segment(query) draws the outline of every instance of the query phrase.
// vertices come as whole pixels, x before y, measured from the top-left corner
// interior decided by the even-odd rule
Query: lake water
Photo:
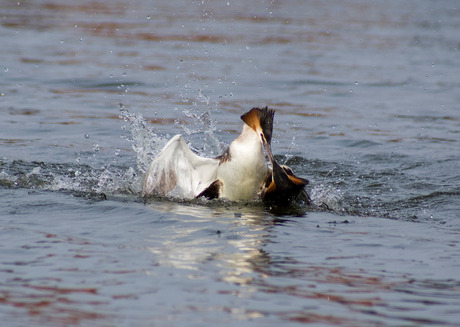
[[[332,326],[458,326],[460,322],[460,38],[460,7],[457,1],[192,1],[42,1],[1,1],[0,10],[0,314],[3,326],[295,326],[299,325]],[[292,167],[295,173],[310,180],[307,189],[315,204],[312,208],[297,205],[284,209],[263,206],[259,203],[195,202],[159,199],[144,203],[140,196],[141,182],[145,168],[171,136],[181,133],[199,154],[218,156],[241,130],[240,115],[256,105],[276,108],[273,149],[279,161]]]

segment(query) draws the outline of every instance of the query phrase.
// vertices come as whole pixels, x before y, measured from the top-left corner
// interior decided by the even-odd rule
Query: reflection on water
[[[167,239],[161,239],[157,247],[149,247],[150,251],[166,261],[160,263],[182,269],[201,270],[196,264],[217,260],[226,262],[232,276],[223,277],[225,281],[237,282],[237,277],[243,273],[248,260],[259,253],[259,248],[263,246],[268,227],[273,225],[276,221],[274,217],[267,218],[261,205],[240,205],[221,202],[221,206],[187,205],[164,201],[152,203],[151,207],[162,212],[167,212],[169,216],[185,216],[188,223],[193,222],[196,228],[175,228],[173,238],[169,234]],[[224,243],[212,241],[208,238],[199,237],[207,227],[210,219],[217,221],[223,229],[205,231],[214,239],[224,238]],[[245,234],[234,233],[227,239],[226,230],[243,229]],[[156,233],[151,237],[158,241]],[[222,255],[227,252],[231,253],[228,255]]]
[[[203,270],[212,269],[220,282],[238,286],[238,288],[218,292],[239,298],[256,300],[250,306],[238,312],[238,317],[247,319],[274,316],[284,321],[351,325],[359,325],[364,321],[356,319],[355,314],[365,314],[367,323],[383,322],[387,319],[403,319],[410,323],[438,324],[443,322],[430,313],[417,316],[412,313],[419,311],[419,306],[430,306],[435,303],[454,309],[458,299],[456,295],[459,285],[452,279],[436,282],[417,280],[417,272],[388,274],[378,253],[387,248],[389,260],[397,262],[402,266],[409,265],[420,254],[406,247],[409,243],[422,241],[416,233],[400,244],[401,238],[393,235],[395,226],[370,222],[378,232],[366,229],[341,228],[339,234],[335,227],[321,228],[316,226],[319,235],[312,230],[285,237],[295,250],[284,249],[280,252],[274,245],[283,241],[281,235],[287,226],[299,225],[305,228],[305,224],[291,220],[279,220],[274,216],[268,217],[258,208],[244,208],[236,206],[224,208],[204,208],[170,203],[165,205],[151,204],[151,207],[172,214],[180,221],[187,222],[187,228],[174,228],[173,234],[149,249],[158,260],[158,264],[188,271],[187,279],[201,279]],[[276,307],[259,305],[257,301],[263,301],[264,296],[274,296],[278,299]],[[412,259],[403,254],[395,255],[394,251],[403,248],[414,253]],[[209,217],[220,225],[218,230],[209,230]],[[352,262],[369,261],[368,267],[355,268]],[[321,304],[336,308],[333,313],[321,309]],[[323,247],[328,247],[325,258],[312,253],[325,251]],[[350,248],[346,243],[353,239],[358,243]],[[311,238],[307,247],[304,240],[295,237]],[[158,236],[155,232],[151,240],[158,243]],[[330,221],[328,226],[336,226],[336,221]],[[384,235],[389,240],[377,240]],[[365,243],[360,245],[356,235]],[[293,304],[299,300],[303,305]],[[325,237],[324,232],[333,237]],[[332,235],[338,236],[339,242]],[[342,313],[338,319],[337,312]],[[314,226],[314,222],[306,225]],[[346,219],[346,225],[351,223]]]
[[[1,299],[3,304],[20,310],[17,314],[19,319],[25,313],[31,317],[32,324],[41,324],[60,325],[64,326],[85,324],[89,321],[105,320],[110,321],[112,316],[104,314],[98,311],[98,306],[106,303],[99,302],[82,297],[78,300],[71,300],[73,294],[90,293],[95,293],[96,289],[83,289],[79,288],[71,289],[63,289],[52,287],[36,286],[30,285],[25,281],[18,280],[16,285],[9,285],[14,287],[20,291],[4,291]],[[79,309],[79,307],[88,307],[88,309]]]
[[[12,220],[0,230],[4,257],[0,262],[0,310],[9,319],[56,326],[85,324],[106,325],[121,319],[129,324],[138,324],[147,321],[200,322],[205,317],[218,321],[255,319],[262,322],[282,323],[291,322],[356,325],[385,323],[389,320],[418,324],[448,324],[458,311],[460,286],[456,278],[458,267],[451,262],[458,262],[458,231],[447,231],[425,224],[404,223],[374,218],[342,217],[340,223],[333,214],[312,212],[303,218],[279,217],[268,213],[266,208],[246,205],[206,206],[200,204],[157,201],[147,204],[111,200],[94,202],[82,207],[79,203],[86,200],[41,192],[11,190],[1,201],[8,203],[12,197],[22,199],[23,203],[18,212],[11,212]],[[45,205],[37,212],[39,205],[53,199],[55,206]],[[61,213],[51,221],[45,217],[57,212]],[[35,212],[34,219],[27,218],[29,212]],[[124,307],[123,312],[114,308]]]

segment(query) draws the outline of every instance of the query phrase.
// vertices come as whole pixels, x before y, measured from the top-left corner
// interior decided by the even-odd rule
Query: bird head
[[[268,107],[261,108],[253,108],[245,114],[241,116],[241,119],[249,126],[260,136],[262,144],[263,144],[265,148],[267,143],[270,148],[273,129],[273,120],[275,112],[273,109],[268,109]]]

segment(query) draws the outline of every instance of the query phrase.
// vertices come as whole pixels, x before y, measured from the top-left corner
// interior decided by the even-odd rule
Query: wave
[[[458,199],[460,188],[457,184],[427,176],[433,168],[429,163],[410,162],[410,158],[399,157],[393,162],[389,162],[387,154],[368,156],[366,165],[349,161],[337,162],[307,159],[302,156],[290,155],[276,156],[278,161],[290,166],[298,175],[310,180],[307,190],[314,204],[313,207],[290,210],[282,209],[273,209],[278,214],[297,214],[311,210],[328,211],[343,215],[371,216],[410,221],[425,221],[444,223],[450,219],[456,219],[455,213],[460,210]],[[125,163],[123,159],[96,167],[85,163],[97,162],[97,158],[92,161],[79,160],[69,163],[44,162],[0,159],[0,188],[22,188],[47,191],[68,192],[76,196],[82,196],[95,200],[108,198],[127,197],[134,201],[141,201],[142,180],[146,169],[155,155],[159,152],[171,135],[160,135],[141,115],[130,113],[120,104],[120,117],[127,123],[123,128],[122,138],[129,142],[136,157],[136,164]],[[199,112],[185,113],[197,120],[201,127],[194,129],[190,127],[186,137],[199,139],[208,146],[194,149],[201,155],[209,153],[209,148],[213,148],[213,154],[221,150],[223,145],[214,134],[215,128],[212,124],[210,114],[199,114]],[[432,164],[437,166],[444,164],[446,169],[454,170],[457,161],[448,160],[441,162],[437,160]],[[199,204],[210,205],[215,204],[200,201]],[[171,202],[179,199],[166,199]],[[94,152],[90,156],[98,156]]]
[[[328,162],[310,161],[301,157],[294,157],[286,161],[300,175],[310,179],[310,184],[307,189],[314,204],[313,208],[295,205],[291,208],[270,208],[270,213],[299,216],[310,211],[328,211],[341,215],[370,216],[409,221],[432,221],[443,224],[448,217],[439,214],[447,213],[460,194],[460,188],[444,191],[425,192],[427,185],[422,189],[413,190],[411,195],[405,192],[402,183],[406,176],[399,174],[388,175],[388,171],[358,175],[357,167]],[[75,163],[31,162],[20,160],[0,160],[0,187],[11,189],[18,188],[69,193],[75,196],[97,201],[106,199],[127,198],[132,201],[142,201],[141,194],[143,172],[136,167],[120,165],[112,165],[101,169]],[[225,201],[206,202],[200,199],[192,203],[207,206],[221,206]],[[163,198],[152,201],[171,201],[183,203],[180,199]],[[416,185],[418,181],[412,180],[405,188]],[[259,202],[253,202],[250,206],[260,206]],[[387,183],[391,179],[393,187]]]

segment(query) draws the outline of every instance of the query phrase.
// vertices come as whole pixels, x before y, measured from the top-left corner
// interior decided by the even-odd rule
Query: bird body
[[[154,194],[178,196],[185,198],[221,198],[233,201],[261,200],[285,204],[300,194],[304,194],[308,204],[310,200],[303,187],[309,182],[294,175],[291,169],[277,163],[271,151],[271,139],[272,135],[274,111],[266,107],[262,109],[254,108],[240,117],[244,122],[241,134],[232,142],[227,150],[220,156],[216,158],[206,158],[198,156],[190,149],[181,135],[174,136],[154,159],[147,170],[143,184],[142,196],[146,197]],[[268,165],[263,152],[264,148],[272,167]]]
[[[217,170],[217,179],[223,182],[220,197],[234,201],[241,200],[254,200],[261,191],[269,170],[258,134],[252,128],[245,124],[241,134],[231,144],[229,148],[229,159],[221,162]]]

